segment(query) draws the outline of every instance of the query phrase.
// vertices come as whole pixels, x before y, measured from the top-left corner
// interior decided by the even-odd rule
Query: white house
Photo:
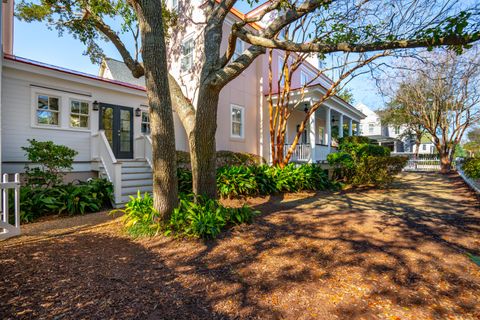
[[[390,148],[391,151],[395,153],[415,153],[415,139],[410,135],[406,134],[404,126],[388,126],[382,125],[380,116],[371,108],[362,103],[358,103],[355,107],[367,116],[360,121],[360,135],[368,137],[376,141],[381,145]],[[435,152],[435,147],[427,135],[422,138],[422,142],[417,153],[424,154],[431,154]]]
[[[92,75],[39,62],[13,55],[13,0],[3,1],[1,80],[1,126],[0,130],[1,158],[1,173],[22,172],[26,162],[25,154],[20,147],[27,145],[27,139],[48,140],[73,148],[78,152],[70,179],[80,179],[100,175],[104,176],[113,182],[115,190],[115,200],[118,205],[128,200],[128,196],[138,191],[151,191],[151,146],[147,100],[143,79],[134,79],[123,63],[112,59],[106,59],[100,67],[99,75]],[[216,137],[217,149],[253,153],[270,160],[267,105],[265,96],[267,92],[268,58],[262,55],[236,79],[227,85],[221,92],[217,122],[218,126]],[[326,102],[312,117],[308,131],[296,150],[293,160],[301,162],[316,162],[324,160],[332,150],[331,127],[347,125],[346,134],[354,134],[354,129],[366,115],[337,96]],[[169,67],[171,72],[182,85],[185,93],[190,99],[195,100],[197,75],[192,67],[201,57],[200,43],[191,39],[199,39],[203,31],[202,27],[186,18],[185,28],[172,37]],[[306,107],[320,98],[331,80],[326,77],[321,77],[305,90],[305,103]],[[178,150],[188,151],[187,136],[179,119],[174,113],[175,129],[175,143]],[[298,85],[314,76],[318,70],[311,64],[305,61],[293,82]],[[235,21],[246,16],[233,9],[226,19],[222,44],[225,51],[230,25]],[[289,135],[294,136],[298,125],[304,116],[301,109],[289,119],[288,128]],[[193,8],[187,12],[202,18],[201,1],[184,2]],[[275,52],[274,59],[282,60],[282,52]],[[246,44],[242,43],[238,47],[245,50]],[[178,51],[178,47],[191,49]],[[262,28],[258,24],[251,28]]]

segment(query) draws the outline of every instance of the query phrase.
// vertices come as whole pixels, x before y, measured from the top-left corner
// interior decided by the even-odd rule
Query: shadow
[[[97,231],[3,250],[0,257],[0,285],[8,290],[0,291],[0,313],[13,318],[23,313],[27,317],[53,317],[63,314],[70,318],[214,319],[218,318],[239,319],[347,319],[410,318],[415,319],[478,318],[480,314],[478,303],[480,288],[479,268],[466,257],[466,251],[479,255],[480,241],[480,211],[476,200],[462,182],[454,176],[407,174],[387,189],[352,190],[348,192],[323,192],[250,199],[246,201],[263,213],[253,224],[234,227],[213,241],[182,241],[161,237],[136,241],[117,236],[107,236]]]

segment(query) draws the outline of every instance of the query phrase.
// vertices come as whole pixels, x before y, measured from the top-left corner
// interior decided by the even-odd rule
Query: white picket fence
[[[4,173],[2,182],[0,184],[1,195],[2,201],[0,227],[0,241],[20,234],[20,176],[17,172],[14,177],[14,181],[9,181],[9,175]],[[9,205],[9,198],[8,194],[10,189],[14,189],[14,207],[13,224],[9,220],[10,216]]]
[[[440,171],[441,168],[439,155],[433,154],[421,154],[417,155],[409,153],[392,153],[392,156],[397,155],[406,156],[409,158],[407,163],[403,170],[406,171],[429,172],[435,172]]]

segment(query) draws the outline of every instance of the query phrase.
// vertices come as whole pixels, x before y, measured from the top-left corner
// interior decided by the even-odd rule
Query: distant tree
[[[406,125],[414,124],[422,127],[431,137],[440,157],[441,167],[441,173],[450,173],[455,150],[467,129],[480,120],[480,58],[477,47],[465,54],[460,56],[450,51],[444,51],[426,54],[424,61],[415,60],[409,67],[410,72],[401,77],[401,81],[392,99],[390,107],[393,113],[405,115],[404,120]]]
[[[343,88],[337,95],[338,96],[350,104],[354,104],[355,102],[354,96],[351,89],[347,88]]]
[[[468,141],[463,145],[464,149],[468,152],[470,156],[474,156],[476,157],[480,155],[480,127],[475,127],[470,130],[467,134]]]

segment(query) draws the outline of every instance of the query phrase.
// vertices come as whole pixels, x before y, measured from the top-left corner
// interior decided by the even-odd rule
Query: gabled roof
[[[119,81],[136,85],[136,86],[145,87],[145,80],[143,76],[139,78],[135,78],[130,70],[123,61],[116,60],[111,58],[104,58],[103,64],[102,68],[107,68],[110,72],[113,79]]]
[[[145,86],[140,86],[130,83],[101,77],[81,72],[44,63],[25,58],[7,54],[4,54],[4,59],[9,60],[13,62],[20,63],[54,71],[67,74],[89,79],[103,82],[136,90],[145,91]]]

